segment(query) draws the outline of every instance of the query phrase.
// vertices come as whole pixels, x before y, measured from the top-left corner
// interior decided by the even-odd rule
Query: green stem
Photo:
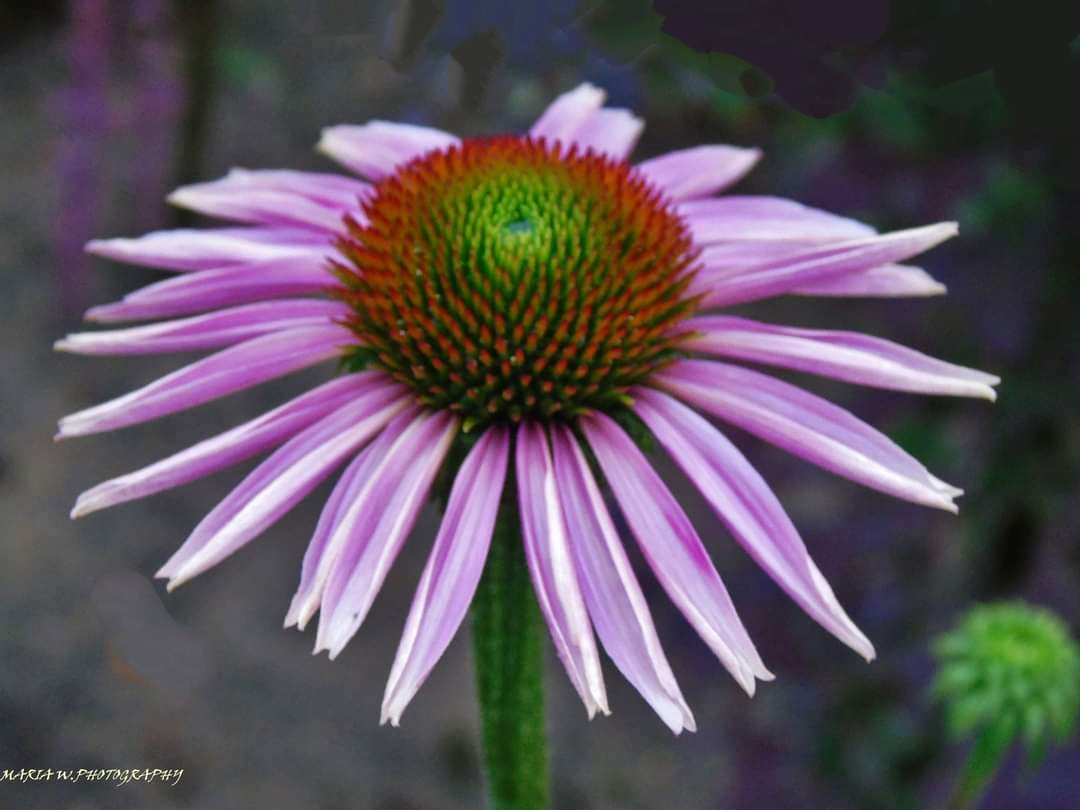
[[[947,804],[947,810],[966,810],[977,806],[985,790],[992,782],[997,773],[1012,742],[1012,734],[1001,734],[997,729],[989,728],[979,734],[968,758],[963,772]]]
[[[485,570],[473,602],[473,645],[481,716],[485,769],[492,810],[548,810],[549,800],[543,697],[543,622],[535,598],[525,558],[517,508],[511,495],[517,488],[509,481],[496,526]]]

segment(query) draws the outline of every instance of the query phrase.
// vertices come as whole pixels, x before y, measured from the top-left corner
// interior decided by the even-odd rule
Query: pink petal
[[[792,289],[791,294],[807,296],[866,297],[903,297],[916,296],[920,297],[944,294],[947,288],[920,268],[898,264],[886,264],[859,272],[810,282]]]
[[[581,427],[645,557],[670,598],[742,687],[751,695],[755,692],[755,677],[769,681],[773,677],[764,666],[718,574],[686,514],[630,438],[608,416],[592,412],[581,420]]]
[[[289,170],[260,170],[232,169],[223,180],[216,181],[218,185],[232,187],[238,190],[264,190],[294,194],[333,209],[353,209],[359,207],[359,202],[372,196],[373,188],[370,184],[348,176],[330,173],[318,173]]]
[[[536,424],[524,423],[518,429],[515,455],[518,490],[518,501],[527,561],[539,605],[548,625],[557,653],[586,708],[590,719],[599,711],[610,715],[599,658],[571,552],[559,496],[560,482],[556,476],[543,428]]]
[[[263,532],[290,510],[347,458],[385,427],[392,417],[407,406],[408,398],[395,391],[382,389],[348,403],[295,436],[252,471],[225,499],[200,522],[186,541],[157,573],[156,577],[169,578],[169,591],[212,567]]]
[[[704,419],[682,404],[661,393],[637,387],[631,392],[635,399],[634,409],[684,472],[690,478],[743,548],[807,613],[838,638],[869,660],[874,657],[873,647],[838,603],[832,590],[810,557],[800,536],[771,489],[734,445]]]
[[[86,435],[144,422],[197,405],[316,364],[340,354],[341,347],[350,341],[350,333],[342,327],[328,325],[289,330],[259,337],[229,348],[184,367],[124,396],[60,419],[59,437]]]
[[[739,272],[712,279],[713,286],[702,303],[705,308],[725,306],[782,295],[809,284],[864,271],[877,266],[902,260],[922,252],[957,234],[956,223],[939,223],[932,225],[840,243],[833,243],[791,256],[782,257]],[[703,280],[708,278],[708,272],[701,274]]]
[[[286,628],[295,626],[302,631],[319,609],[326,582],[334,562],[347,538],[335,532],[350,508],[356,503],[358,496],[377,480],[373,474],[385,460],[387,451],[422,414],[418,406],[407,410],[395,417],[371,443],[361,451],[345,469],[323,507],[314,533],[306,549],[302,565],[300,585],[291,602],[284,624]],[[330,541],[333,536],[335,544],[331,549]]]
[[[693,716],[683,697],[662,649],[647,604],[583,453],[569,430],[559,424],[551,427],[555,467],[571,550],[585,602],[603,646],[618,668],[676,735],[684,729],[696,730]]]
[[[624,109],[599,109],[573,135],[572,142],[577,145],[581,152],[591,149],[618,161],[625,160],[633,150],[644,128],[644,121]]]
[[[325,235],[305,229],[293,228],[243,227],[244,228],[182,229],[152,232],[135,238],[117,238],[91,241],[85,246],[88,253],[126,263],[180,271],[203,270],[235,264],[286,258],[310,257],[317,260],[334,256],[335,252]]]
[[[265,173],[235,170],[222,179],[181,187],[167,197],[170,203],[218,218],[270,226],[298,226],[332,234],[344,231],[343,219],[346,212],[362,220],[360,197],[369,195],[368,186],[358,181],[333,175],[323,175],[293,172],[271,172]],[[347,191],[345,183],[354,184]]]
[[[170,317],[253,302],[300,295],[325,293],[341,285],[330,273],[325,261],[313,256],[309,258],[292,257],[195,272],[146,286],[124,297],[121,301],[92,308],[86,314],[87,319],[99,322],[112,322]]]
[[[863,385],[920,393],[978,397],[994,400],[996,395],[992,387],[1000,381],[997,377],[942,361],[880,338],[851,332],[800,329],[770,325],[742,318],[723,316],[704,316],[685,321],[683,326],[701,334],[684,341],[683,346],[692,351],[781,366]]]
[[[458,429],[458,421],[443,410],[417,417],[386,453],[378,469],[372,473],[373,481],[346,510],[328,543],[328,553],[340,547],[340,552],[334,555],[322,598],[322,608],[316,640],[316,651],[326,649],[333,660],[359,628],[427,498],[431,485]]]
[[[885,436],[843,409],[795,386],[754,371],[712,361],[680,360],[653,376],[653,381],[694,406],[744,429],[794,454],[844,477],[894,496],[953,512],[958,511],[951,498],[960,492],[930,475],[923,466]]]
[[[788,199],[765,196],[732,196],[711,199],[700,199],[681,202],[676,207],[677,212],[683,217],[696,243],[703,244],[733,240],[774,242],[791,240],[813,242],[849,240],[874,234],[873,228],[858,221],[806,206]]]
[[[529,133],[534,138],[544,138],[550,141],[558,141],[567,145],[573,142],[576,134],[601,108],[607,94],[601,89],[585,82],[573,90],[564,93],[551,102],[534,124]]]
[[[752,169],[762,156],[761,150],[754,148],[743,148],[726,145],[705,145],[671,152],[637,164],[636,169],[670,198],[677,201],[706,196],[723,190],[734,184]]]
[[[348,168],[373,180],[378,180],[392,173],[402,165],[430,151],[446,149],[461,142],[456,136],[433,128],[408,124],[375,120],[363,125],[340,125],[324,129],[317,149]]]
[[[113,505],[149,496],[216,472],[279,444],[350,401],[377,391],[393,390],[401,397],[402,390],[383,375],[373,372],[362,372],[336,378],[251,421],[199,443],[147,467],[104,482],[80,495],[71,516],[76,518]]]
[[[388,681],[382,706],[381,721],[397,726],[402,713],[448,646],[466,615],[485,565],[505,480],[509,450],[509,431],[503,427],[491,427],[480,437],[457,473],[437,537],[415,595]]]
[[[323,324],[340,320],[350,311],[344,303],[313,299],[299,299],[255,303],[193,317],[119,330],[77,333],[56,342],[55,349],[84,354],[144,354],[218,348],[262,335],[284,330]]]

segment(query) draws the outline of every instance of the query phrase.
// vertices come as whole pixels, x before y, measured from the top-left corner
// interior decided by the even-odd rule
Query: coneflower
[[[950,364],[875,337],[849,332],[796,329],[715,313],[727,306],[781,295],[920,296],[943,292],[942,285],[903,261],[955,235],[954,222],[883,234],[858,222],[775,197],[719,196],[761,158],[757,149],[704,145],[629,164],[643,122],[626,110],[603,108],[603,91],[586,84],[554,100],[527,134],[464,139],[434,129],[380,121],[326,129],[319,148],[366,179],[303,172],[234,170],[222,180],[178,189],[171,202],[245,226],[160,232],[90,243],[91,253],[179,274],[87,313],[95,321],[165,319],[156,324],[69,336],[57,347],[94,355],[221,349],[132,393],[61,420],[60,437],[97,433],[157,418],[324,361],[337,360],[340,375],[273,411],[140,470],[100,484],[78,498],[75,516],[174,487],[261,452],[274,451],[204,519],[159,572],[171,588],[207,570],[259,535],[334,471],[345,468],[315,527],[286,623],[302,628],[319,612],[316,648],[336,656],[360,627],[424,502],[444,481],[445,513],[415,597],[386,691],[382,719],[395,723],[455,634],[472,603],[503,599],[513,571],[526,572],[559,657],[590,714],[609,711],[594,632],[612,660],[674,732],[694,727],[603,496],[610,491],[651,569],[674,603],[747,693],[758,679],[771,679],[693,525],[639,447],[649,434],[689,477],[741,545],[809,615],[868,660],[874,648],[842,609],[772,490],[736,448],[702,413],[741,428],[837,474],[900,498],[952,511],[960,490],[945,484],[890,440],[848,412],[789,383],[729,361],[774,365],[881,388],[994,399],[995,376]],[[534,603],[526,587],[524,600],[485,614],[487,621],[523,624]]]

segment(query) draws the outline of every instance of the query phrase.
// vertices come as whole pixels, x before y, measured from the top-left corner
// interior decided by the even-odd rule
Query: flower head
[[[643,123],[625,110],[603,108],[604,92],[585,84],[555,100],[526,135],[464,140],[434,129],[382,122],[326,129],[320,149],[371,182],[331,174],[236,170],[222,180],[179,189],[172,202],[246,227],[167,231],[90,243],[91,253],[178,273],[87,314],[97,321],[162,319],[153,325],[71,335],[57,347],[85,353],[112,354],[221,349],[130,394],[61,420],[60,437],[95,433],[160,417],[333,358],[345,373],[262,416],[145,468],[98,485],[78,498],[75,516],[174,487],[264,451],[273,452],[205,518],[158,573],[172,588],[215,565],[258,535],[332,473],[345,467],[315,526],[286,624],[302,627],[319,612],[316,648],[336,656],[360,626],[447,458],[465,455],[451,474],[445,513],[412,607],[384,699],[383,717],[395,723],[460,626],[480,579],[504,489],[512,485],[533,586],[560,658],[591,715],[608,711],[594,631],[612,660],[674,731],[694,728],[602,493],[608,487],[661,586],[746,692],[770,677],[690,520],[638,447],[639,432],[649,432],[690,478],[742,546],[814,619],[869,660],[874,650],[838,603],[773,492],[732,443],[701,412],[728,422],[841,475],[900,498],[953,511],[958,490],[937,479],[893,442],[844,410],[777,378],[714,358],[775,365],[882,388],[992,398],[996,379],[863,334],[788,328],[714,313],[723,306],[780,295],[905,296],[938,294],[944,289],[921,270],[898,263],[956,234],[952,222],[881,235],[864,224],[773,197],[717,196],[757,163],[759,151],[714,144],[628,164]]]

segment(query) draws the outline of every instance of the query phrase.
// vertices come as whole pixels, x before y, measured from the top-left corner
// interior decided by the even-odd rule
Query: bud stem
[[[983,730],[977,737],[958,782],[947,804],[947,810],[966,810],[977,806],[985,790],[992,782],[1013,740],[1012,734],[1001,734],[1001,730],[992,726]]]

